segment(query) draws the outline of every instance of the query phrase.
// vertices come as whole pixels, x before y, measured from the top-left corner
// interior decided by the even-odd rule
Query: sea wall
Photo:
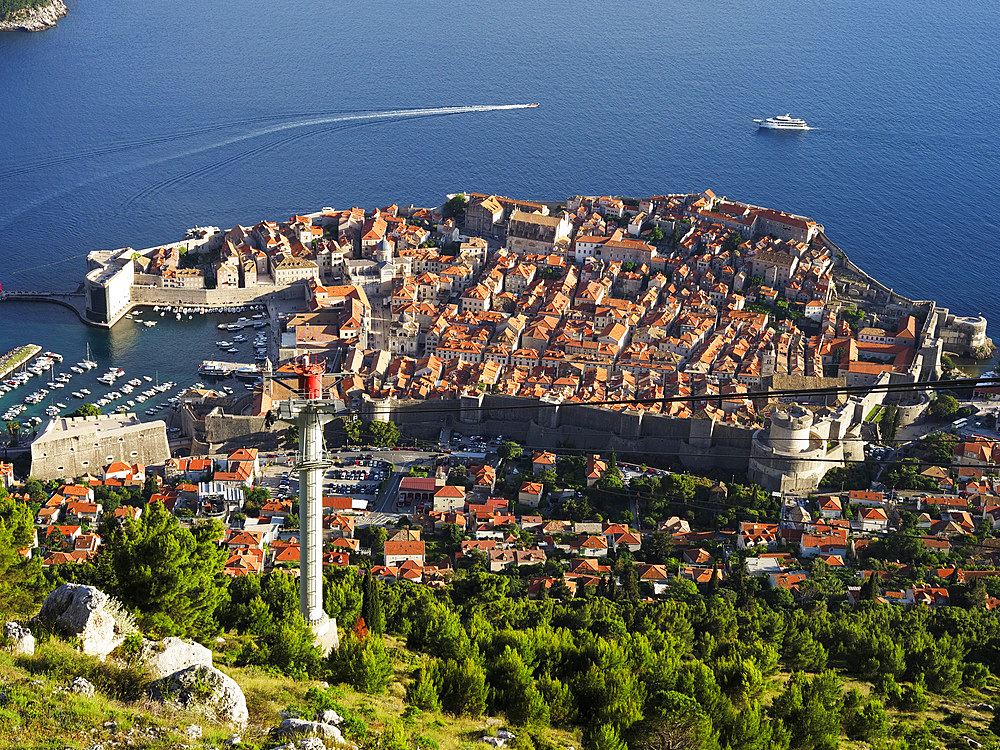
[[[153,287],[149,286],[133,286],[131,290],[131,305],[161,305],[195,307],[212,307],[247,304],[257,302],[264,303],[271,297],[290,299],[304,299],[306,287],[299,283],[288,285],[261,285],[244,288],[207,289]]]
[[[17,11],[5,20],[0,20],[0,31],[18,31],[33,32],[55,27],[58,19],[67,15],[68,11],[62,0],[53,0],[52,2],[42,7]]]

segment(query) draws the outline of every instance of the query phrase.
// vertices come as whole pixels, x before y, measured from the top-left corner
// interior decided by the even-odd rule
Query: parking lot
[[[366,499],[371,502],[377,494],[381,483],[390,476],[392,465],[368,454],[341,456],[334,453],[328,457],[333,465],[324,474],[323,489],[324,495],[335,495],[348,496]],[[289,454],[286,458],[281,455],[274,457],[269,456],[263,469],[260,484],[268,488],[272,497],[280,500],[299,496],[298,473],[294,466],[294,454]]]

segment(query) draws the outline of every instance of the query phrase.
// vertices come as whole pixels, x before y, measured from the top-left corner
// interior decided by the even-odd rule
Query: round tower
[[[770,443],[776,453],[792,454],[807,452],[810,448],[810,428],[812,424],[812,413],[798,405],[792,405],[785,411],[774,410],[771,415]]]

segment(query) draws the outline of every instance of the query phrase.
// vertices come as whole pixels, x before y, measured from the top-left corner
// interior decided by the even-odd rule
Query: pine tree
[[[225,583],[220,575],[225,556],[217,544],[223,528],[218,522],[197,525],[190,530],[181,527],[177,519],[159,503],[147,505],[139,520],[126,522],[102,548],[102,554],[109,554],[116,584],[115,590],[109,592],[119,597],[126,605],[137,609],[144,626],[162,635],[211,635],[217,630],[215,611],[222,598]]]
[[[490,701],[493,711],[502,711],[512,723],[520,725],[531,723],[544,723],[548,721],[548,706],[535,684],[530,671],[517,651],[507,645],[499,657],[489,665]]]
[[[486,689],[485,674],[481,666],[469,657],[459,661],[450,659],[440,664],[438,689],[443,709],[455,715],[464,715],[474,718],[482,715],[486,707]]]
[[[442,706],[434,681],[436,670],[436,663],[432,662],[420,667],[414,680],[406,688],[406,699],[408,703],[424,710],[435,711],[440,711]]]
[[[588,732],[583,745],[589,750],[628,750],[626,745],[615,728],[608,725],[601,725]]]
[[[9,496],[4,488],[0,485],[0,610],[7,619],[29,614],[41,599],[46,587],[38,558],[24,559],[18,550],[30,548],[34,533],[33,520],[26,505]]]

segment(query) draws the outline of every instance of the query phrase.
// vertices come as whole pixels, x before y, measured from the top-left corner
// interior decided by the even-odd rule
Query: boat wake
[[[249,157],[257,155],[302,138],[388,120],[396,122],[422,118],[532,108],[531,104],[515,104],[511,105],[483,105],[390,110],[323,117],[308,117],[293,121],[269,126],[148,162],[137,169],[199,154],[243,142],[287,131],[326,125],[334,126],[290,135],[270,141],[248,150],[227,157],[211,164],[196,168],[149,185],[131,196],[124,202],[123,207],[131,207],[135,202],[180,182],[191,179]]]
[[[291,130],[310,129],[273,140],[206,166],[167,178],[145,188],[127,199],[123,205],[130,206],[144,197],[186,179],[191,179],[210,171],[299,139],[319,134],[377,123],[413,119],[533,108],[531,104],[509,104],[505,105],[482,105],[384,110],[329,110],[306,113],[288,113],[208,125],[183,131],[56,156],[0,172],[1,179],[75,161],[194,137],[221,130],[275,122],[238,135],[162,157],[152,159],[100,174],[29,202],[0,218],[0,229],[19,217],[52,201],[69,195],[96,182],[124,175],[145,168],[225,147],[234,144]],[[323,125],[333,125],[327,128],[316,128]]]

